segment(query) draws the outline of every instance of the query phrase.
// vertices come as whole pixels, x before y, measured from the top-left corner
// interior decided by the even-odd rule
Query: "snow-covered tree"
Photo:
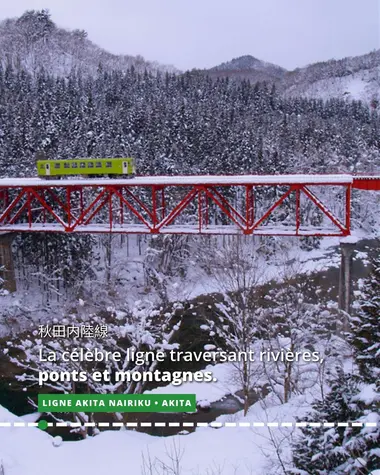
[[[257,366],[250,357],[245,357],[244,355],[254,354],[257,337],[257,323],[261,310],[257,301],[257,297],[253,288],[249,289],[247,288],[233,294],[224,294],[223,301],[216,303],[217,314],[216,317],[216,322],[210,320],[208,323],[210,330],[210,336],[215,336],[217,340],[222,341],[226,349],[237,354],[243,354],[242,358],[234,364],[236,374],[238,381],[243,393],[244,415],[248,413],[251,390],[257,389],[257,383],[259,379],[260,371],[257,370]]]
[[[282,403],[288,402],[292,395],[303,394],[306,390],[319,385],[323,396],[323,385],[325,374],[332,362],[340,358],[339,354],[344,345],[343,341],[336,336],[334,322],[337,316],[327,303],[316,304],[309,302],[305,296],[305,283],[301,277],[292,281],[285,281],[277,288],[271,289],[265,297],[267,304],[258,323],[258,333],[262,339],[262,348],[274,353],[283,352],[298,353],[302,355],[308,355],[306,359],[272,360],[263,359],[263,364],[266,376],[273,391]]]
[[[313,411],[306,417],[309,422],[327,422],[336,424],[331,428],[318,428],[306,427],[301,429],[302,434],[293,447],[293,455],[296,468],[295,473],[323,475],[339,473],[358,474],[368,474],[380,466],[380,425],[379,338],[380,326],[378,298],[380,292],[379,265],[378,258],[373,261],[373,270],[363,287],[363,294],[358,303],[359,308],[355,316],[351,317],[351,333],[349,340],[353,346],[356,369],[354,374],[345,374],[341,368],[336,377],[330,381],[331,390],[324,399],[313,404]],[[338,423],[348,423],[349,427],[338,427]],[[352,422],[361,424],[353,427]]]
[[[379,447],[380,441],[380,431],[378,427],[380,419],[378,411],[380,398],[367,386],[363,386],[359,379],[346,374],[340,369],[331,384],[331,391],[324,399],[313,404],[313,410],[301,422],[322,423],[320,427],[307,426],[301,429],[302,434],[295,442],[293,446],[293,458],[296,469],[291,473],[307,475],[324,475],[342,473],[365,475],[379,467],[380,459]],[[339,427],[337,423],[348,423],[349,427]],[[352,427],[353,422],[362,424],[362,427]],[[334,423],[333,427],[325,427],[323,423]],[[376,427],[370,427],[366,426],[367,421]]]
[[[331,391],[323,401],[316,402],[313,406],[313,411],[301,420],[304,422],[311,423],[317,422],[322,424],[321,428],[308,426],[302,429],[302,437],[297,440],[293,447],[293,457],[295,465],[301,472],[294,472],[313,475],[332,474],[336,468],[341,466],[347,460],[347,454],[342,447],[343,441],[352,432],[351,428],[347,429],[343,427],[339,428],[335,427],[329,428],[322,427],[324,422],[345,422],[358,419],[361,410],[355,405],[351,404],[352,397],[358,394],[358,388],[356,383],[350,378],[345,375],[342,370],[338,370],[337,375],[332,384]]]
[[[89,316],[85,313],[72,315],[59,321],[58,319],[43,325],[37,330],[12,342],[4,351],[11,361],[24,371],[15,377],[26,388],[39,385],[64,394],[87,393],[141,394],[149,383],[150,379],[136,381],[127,374],[155,371],[158,363],[156,359],[142,357],[147,352],[165,352],[169,349],[177,348],[177,337],[181,321],[181,313],[177,311],[176,303],[172,306],[170,311],[163,314],[149,302],[136,302],[132,310],[113,310]],[[94,361],[64,359],[63,355],[81,350],[93,353],[119,352],[121,356],[120,362],[110,359],[98,362]],[[108,377],[99,379],[93,377],[94,371],[107,372]],[[117,372],[127,377],[114,378]],[[79,421],[83,422],[87,419],[78,414]],[[54,372],[59,374],[51,379],[49,375]],[[134,356],[138,351],[140,356],[139,362]],[[115,417],[121,419],[121,415],[114,413]]]
[[[253,351],[256,340],[258,317],[261,311],[255,289],[260,277],[258,254],[260,247],[260,242],[250,236],[236,236],[226,240],[223,246],[199,249],[198,253],[199,257],[212,272],[221,293],[221,298],[215,303],[216,311],[215,318],[207,320],[207,327],[211,337],[217,342],[222,342],[229,351],[247,353]],[[258,379],[253,361],[243,358],[234,364],[236,377],[240,384],[243,392],[244,413],[247,414],[249,407],[250,394]]]
[[[373,383],[380,380],[380,258],[378,257],[373,260],[372,265],[373,269],[369,277],[365,282],[361,292],[361,297],[356,303],[358,311],[350,317],[350,325],[351,329],[349,337],[350,342],[354,348],[355,360],[362,378],[369,383]]]

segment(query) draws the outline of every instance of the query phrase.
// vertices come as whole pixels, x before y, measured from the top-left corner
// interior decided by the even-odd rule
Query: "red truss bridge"
[[[279,236],[346,236],[350,234],[351,189],[380,190],[380,176],[355,176],[343,175],[302,175],[180,176],[151,176],[128,179],[65,179],[47,180],[36,178],[0,178],[0,232],[54,232],[172,234],[249,234]]]

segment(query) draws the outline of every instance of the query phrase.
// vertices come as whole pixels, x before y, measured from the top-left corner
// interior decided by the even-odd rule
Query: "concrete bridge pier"
[[[357,238],[352,236],[349,236],[340,240],[341,256],[340,276],[339,283],[339,308],[349,314],[351,310],[352,296],[352,276],[353,254],[356,248]],[[343,327],[343,331],[348,330],[348,322],[346,318]]]
[[[13,259],[12,252],[12,244],[14,233],[0,233],[0,277],[3,281],[2,288],[11,292],[16,291],[16,282]]]

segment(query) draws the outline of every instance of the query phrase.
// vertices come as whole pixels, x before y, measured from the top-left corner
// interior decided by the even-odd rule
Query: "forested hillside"
[[[223,78],[227,77],[236,80],[248,80],[254,83],[260,81],[264,81],[274,83],[279,81],[286,75],[287,71],[283,68],[271,63],[260,60],[250,55],[245,55],[238,58],[235,58],[230,61],[225,62],[206,71],[208,76],[212,78]]]
[[[67,78],[58,78],[43,71],[33,75],[23,70],[15,70],[11,65],[0,69],[0,172],[6,176],[35,175],[34,156],[37,150],[43,149],[49,158],[100,157],[133,155],[138,162],[138,174],[207,173],[231,173],[343,172],[348,171],[371,172],[379,165],[379,114],[362,103],[332,99],[328,101],[294,98],[285,99],[277,94],[275,88],[262,83],[231,82],[227,79],[213,80],[195,72],[182,75],[139,73],[133,68],[125,72],[104,70],[89,78],[73,71]]]
[[[18,70],[24,69],[33,74],[37,73],[40,69],[44,69],[47,73],[59,76],[65,76],[73,71],[88,75],[94,75],[99,68],[112,69],[124,71],[132,66],[141,71],[148,70],[154,72],[158,70],[165,71],[175,71],[174,67],[161,65],[156,62],[146,61],[142,56],[120,55],[114,55],[102,49],[87,38],[87,32],[81,29],[69,30],[58,27],[52,20],[48,11],[44,10],[39,11],[29,10],[18,18],[4,20],[0,24],[0,63],[4,66],[11,65]]]
[[[334,97],[349,99],[363,100],[375,108],[377,107],[380,99],[379,93],[380,85],[380,50],[376,50],[364,55],[356,57],[351,57],[312,64],[306,67],[297,69],[285,75],[281,87],[286,95],[322,98],[327,99]]]
[[[361,102],[332,99],[328,101],[280,97],[275,88],[264,83],[234,82],[227,79],[214,80],[196,72],[189,72],[182,75],[138,72],[133,68],[125,72],[104,70],[90,77],[74,71],[67,78],[57,77],[42,71],[34,74],[8,66],[0,70],[0,176],[36,176],[35,153],[42,149],[49,158],[134,156],[137,163],[137,173],[141,175],[178,174],[310,173],[379,172],[380,157],[379,114]],[[24,235],[15,241],[24,267],[27,263],[38,273],[40,281],[48,288],[47,279],[53,279],[56,285],[70,286],[69,280],[89,272],[93,239],[74,236],[44,236],[42,241],[39,235]],[[195,253],[191,238],[175,237],[150,242],[155,249],[144,257],[145,275],[159,264],[162,275],[173,272],[170,262],[176,262],[184,273]],[[377,197],[354,194],[352,223],[371,233],[377,229]],[[105,256],[109,255],[110,243],[104,239]]]

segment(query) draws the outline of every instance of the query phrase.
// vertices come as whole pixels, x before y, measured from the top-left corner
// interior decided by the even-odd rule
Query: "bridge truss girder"
[[[62,232],[152,234],[253,234],[275,236],[346,236],[350,234],[351,182],[329,182],[326,175],[326,181],[318,183],[281,182],[275,183],[240,183],[224,181],[220,183],[203,182],[199,176],[192,184],[189,180],[182,183],[180,177],[177,183],[167,182],[139,184],[137,180],[96,183],[88,180],[83,183],[79,180],[49,183],[45,182],[34,184],[0,186],[0,232]]]

